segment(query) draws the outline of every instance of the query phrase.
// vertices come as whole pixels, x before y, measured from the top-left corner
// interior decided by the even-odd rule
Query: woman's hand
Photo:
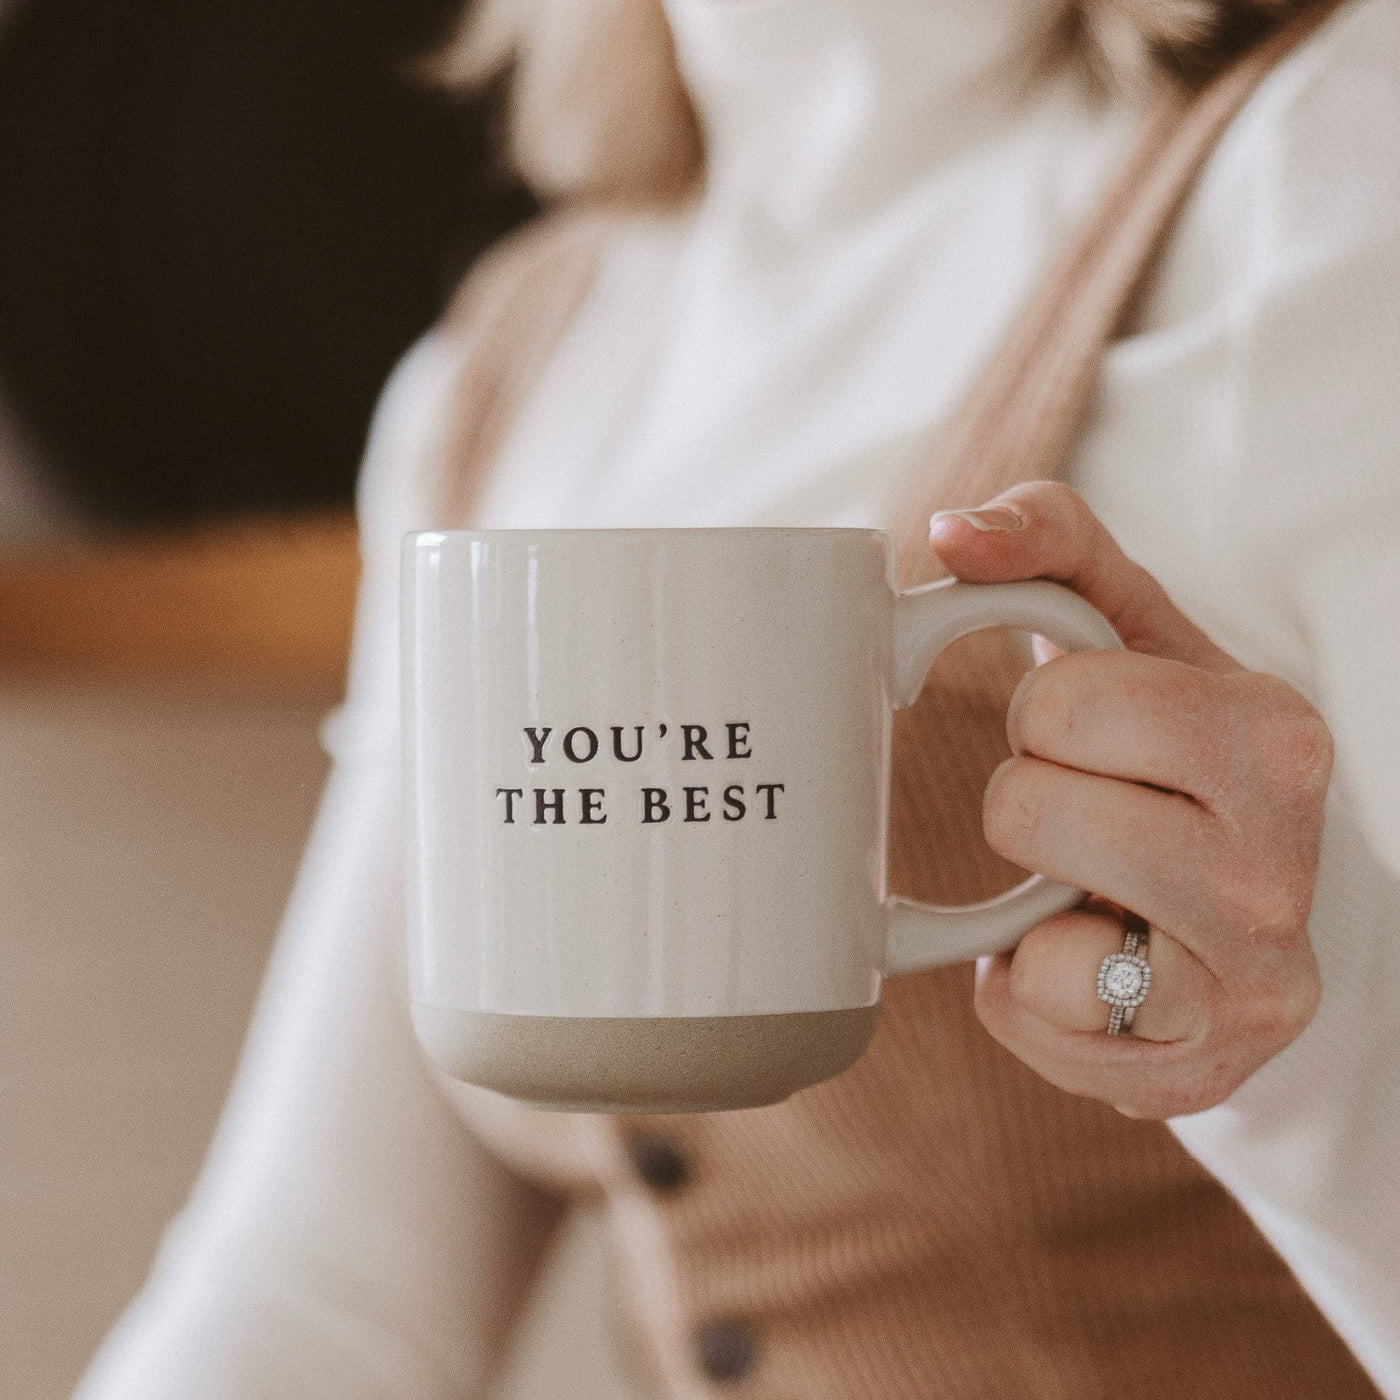
[[[1045,577],[1063,582],[1096,606],[1117,629],[1129,650],[1062,655],[1028,673],[1013,697],[1007,726],[1014,753],[988,783],[984,827],[991,846],[1013,862],[1094,893],[1098,900],[1036,926],[1013,952],[980,961],[976,1005],[981,1021],[996,1039],[1053,1084],[1106,1101],[1128,1115],[1161,1118],[1217,1105],[1306,1028],[1319,1003],[1320,978],[1307,933],[1332,753],[1330,734],[1318,713],[1283,680],[1244,669],[1181,614],[1151,575],[1127,558],[1078,496],[1061,484],[1036,482],[1010,490],[980,510],[935,515],[929,536],[942,561],[960,579],[989,582]],[[1139,914],[1151,925],[1151,986],[1128,1035],[1107,1036],[1108,1008],[1096,995],[1095,976],[1102,957],[1123,947],[1123,921],[1105,902]]]

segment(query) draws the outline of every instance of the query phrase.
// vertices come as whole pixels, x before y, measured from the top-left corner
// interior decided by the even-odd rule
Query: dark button
[[[757,1358],[757,1340],[751,1327],[739,1320],[724,1320],[704,1324],[697,1329],[695,1336],[699,1365],[708,1378],[718,1383],[730,1383],[740,1380],[753,1368]]]
[[[629,1150],[634,1167],[639,1177],[655,1190],[663,1192],[675,1191],[687,1182],[690,1173],[688,1164],[678,1149],[670,1140],[654,1132],[640,1131],[630,1135]]]

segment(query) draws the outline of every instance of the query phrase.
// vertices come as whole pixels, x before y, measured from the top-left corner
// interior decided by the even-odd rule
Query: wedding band
[[[1099,999],[1111,1007],[1107,1034],[1116,1035],[1129,1031],[1137,1008],[1145,999],[1151,984],[1151,969],[1146,959],[1150,929],[1145,921],[1135,914],[1126,914],[1124,921],[1124,944],[1121,952],[1109,954],[1101,962],[1097,976],[1097,994]]]

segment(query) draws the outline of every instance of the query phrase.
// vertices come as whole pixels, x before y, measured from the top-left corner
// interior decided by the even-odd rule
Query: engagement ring
[[[1108,1035],[1117,1035],[1130,1030],[1136,1009],[1145,999],[1151,983],[1151,969],[1146,959],[1149,932],[1147,923],[1138,916],[1130,914],[1125,916],[1124,946],[1121,952],[1109,954],[1101,962],[1097,976],[1097,996],[1111,1008],[1108,1029]]]

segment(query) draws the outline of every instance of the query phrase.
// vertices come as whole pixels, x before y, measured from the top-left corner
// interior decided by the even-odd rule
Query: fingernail
[[[1020,513],[1008,506],[995,506],[978,509],[945,511],[937,512],[930,521],[930,533],[942,520],[955,519],[964,521],[980,532],[1010,532],[1024,528],[1026,521]]]

